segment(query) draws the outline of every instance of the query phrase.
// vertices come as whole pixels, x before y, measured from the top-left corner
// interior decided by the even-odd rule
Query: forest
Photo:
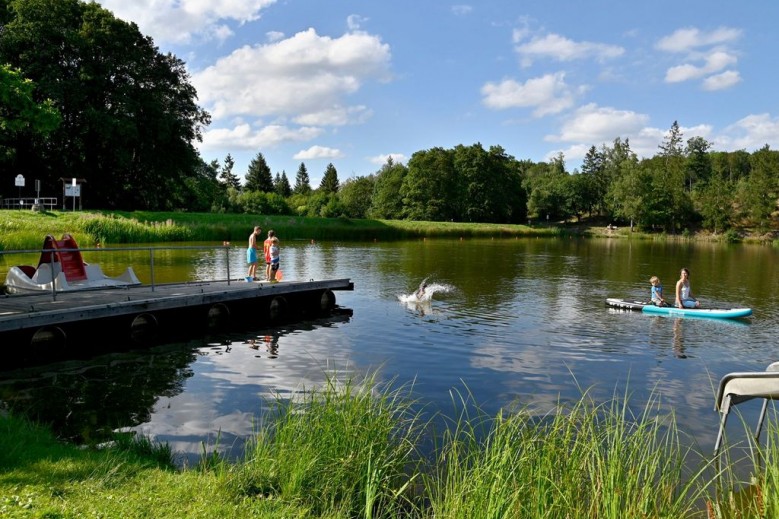
[[[14,178],[19,175],[40,180],[44,192],[61,193],[63,178],[78,178],[88,186],[83,202],[90,209],[159,210],[298,215],[307,216],[499,223],[551,222],[593,220],[671,233],[699,230],[721,233],[735,228],[764,233],[776,229],[779,188],[779,152],[765,147],[755,151],[712,152],[712,143],[699,136],[685,137],[675,120],[652,158],[638,158],[626,138],[616,137],[612,143],[590,148],[580,168],[568,172],[563,154],[543,163],[514,158],[501,145],[463,144],[447,149],[438,147],[414,152],[406,164],[389,161],[378,170],[340,182],[335,164],[328,164],[320,185],[312,188],[306,164],[301,163],[291,183],[285,171],[273,174],[260,149],[244,174],[237,174],[232,156],[206,162],[195,147],[211,117],[200,105],[183,61],[171,54],[164,54],[132,23],[123,22],[97,4],[73,0],[0,0],[0,197],[15,197]]]

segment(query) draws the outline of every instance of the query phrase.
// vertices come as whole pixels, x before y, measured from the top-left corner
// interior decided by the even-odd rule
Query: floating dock
[[[40,362],[41,357],[47,359],[76,357],[114,350],[116,344],[142,345],[155,342],[164,337],[212,333],[239,326],[273,325],[288,320],[328,315],[336,306],[334,291],[355,289],[350,279],[275,282],[215,281],[149,285],[85,291],[0,295],[0,340],[5,358],[16,363]]]

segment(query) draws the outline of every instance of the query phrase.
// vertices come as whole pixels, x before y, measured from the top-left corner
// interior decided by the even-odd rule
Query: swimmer
[[[420,300],[425,296],[425,290],[428,286],[427,281],[430,278],[425,278],[421,283],[419,287],[415,293],[416,298]]]

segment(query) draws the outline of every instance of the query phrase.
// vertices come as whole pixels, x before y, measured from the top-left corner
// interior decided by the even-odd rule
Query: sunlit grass
[[[135,212],[63,212],[57,211],[43,212],[0,210],[0,250],[25,250],[39,248],[48,233],[58,238],[64,233],[70,233],[82,247],[116,244],[183,242],[190,241],[221,243],[225,241],[237,242],[246,240],[256,224],[266,230],[273,229],[286,240],[326,240],[357,241],[391,240],[440,237],[444,238],[538,236],[555,236],[563,234],[563,230],[553,227],[532,228],[520,225],[477,224],[450,222],[420,222],[385,220],[232,214],[158,212],[139,211]]]
[[[726,465],[717,477],[714,460],[696,451],[677,429],[674,417],[653,400],[634,414],[625,396],[597,404],[585,393],[577,403],[559,404],[539,415],[525,409],[488,416],[473,404],[471,395],[454,394],[455,419],[424,416],[407,385],[398,389],[378,382],[375,373],[362,380],[329,378],[323,387],[304,391],[301,398],[274,401],[275,410],[263,417],[243,459],[232,463],[214,456],[191,468],[174,469],[169,448],[144,439],[121,436],[112,447],[83,449],[60,443],[44,428],[13,417],[0,415],[0,517],[181,517],[474,518],[696,518],[777,517],[779,513],[779,431],[773,422],[767,429],[765,446],[726,446],[721,459]],[[740,481],[730,464],[746,462],[755,469],[747,481]],[[431,423],[444,423],[436,432]]]
[[[651,402],[640,416],[631,416],[626,402],[617,400],[597,406],[586,395],[570,409],[561,405],[541,418],[524,411],[508,415],[502,412],[488,422],[489,430],[484,440],[479,440],[486,419],[461,421],[446,432],[434,471],[424,477],[433,516],[452,518],[488,517],[556,517],[567,518],[686,517],[692,513],[706,486],[683,472],[684,460],[694,455],[690,449],[682,447],[673,416],[659,417]]]
[[[253,497],[299,503],[317,516],[333,513],[347,517],[396,517],[404,510],[410,510],[412,484],[416,478],[416,449],[422,424],[419,415],[411,411],[410,401],[403,397],[403,392],[389,389],[379,390],[374,377],[357,384],[353,379],[342,384],[330,376],[324,389],[309,391],[302,402],[278,401],[276,413],[260,429],[254,442],[247,452],[246,461],[230,472],[231,489],[240,497]]]

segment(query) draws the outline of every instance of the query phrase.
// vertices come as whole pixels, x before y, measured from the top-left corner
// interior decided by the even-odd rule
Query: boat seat
[[[759,442],[759,437],[766,414],[769,400],[779,400],[779,362],[774,362],[768,366],[765,372],[735,372],[727,374],[720,381],[716,397],[715,408],[721,415],[719,429],[714,449],[714,455],[717,456],[723,439],[727,419],[732,407],[741,403],[757,398],[763,398],[763,403],[755,433],[755,440]]]
[[[87,279],[87,275],[85,265],[81,253],[75,240],[71,235],[66,233],[61,240],[55,240],[51,235],[47,235],[44,241],[43,250],[39,262],[38,267],[44,264],[50,264],[54,273],[63,272],[67,281],[71,282],[78,281],[83,281]]]

